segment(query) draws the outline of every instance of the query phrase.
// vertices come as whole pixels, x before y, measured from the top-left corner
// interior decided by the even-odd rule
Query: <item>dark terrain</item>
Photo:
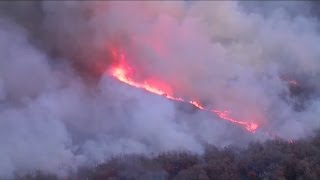
[[[292,180],[299,179],[320,179],[320,133],[318,132],[316,136],[307,139],[291,142],[285,141],[280,139],[270,140],[263,143],[256,142],[249,145],[247,149],[242,149],[232,146],[221,149],[208,145],[204,154],[200,155],[194,154],[189,152],[179,151],[163,153],[152,157],[148,157],[144,155],[125,155],[114,157],[107,161],[94,167],[81,167],[77,173],[72,174],[62,179],[77,179],[81,180],[90,179],[94,180],[117,179],[127,180],[142,179],[179,179],[183,180],[190,179],[200,179],[204,180],[211,179],[244,179],[288,179]],[[48,174],[41,172],[36,172],[20,177],[15,179],[35,180],[50,179],[60,179],[54,175]]]

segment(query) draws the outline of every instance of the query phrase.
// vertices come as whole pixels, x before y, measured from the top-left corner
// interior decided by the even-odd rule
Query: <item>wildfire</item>
[[[134,81],[131,75],[131,70],[130,66],[126,63],[124,54],[117,54],[116,51],[112,51],[115,61],[115,65],[110,68],[110,75],[114,77],[120,81],[136,88],[142,89],[154,94],[160,95],[168,99],[176,101],[184,102],[188,103],[201,110],[205,111],[210,112],[216,115],[220,118],[236,124],[238,124],[244,127],[244,128],[250,132],[254,133],[257,129],[259,125],[253,122],[242,121],[231,117],[230,115],[231,111],[225,111],[213,109],[208,109],[203,106],[200,102],[194,101],[190,101],[177,97],[175,97],[169,93],[153,84],[152,85],[146,81],[142,82],[143,83]]]
[[[298,86],[298,82],[295,80],[289,80],[288,83],[293,86]]]
[[[286,78],[288,77],[281,77],[280,76],[281,80],[285,81],[288,85],[293,86],[299,86],[299,84],[297,80]]]

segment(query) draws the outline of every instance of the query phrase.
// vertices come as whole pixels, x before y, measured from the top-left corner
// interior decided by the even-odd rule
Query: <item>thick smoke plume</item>
[[[285,139],[296,139],[311,135],[319,126],[320,103],[319,98],[320,49],[319,22],[315,9],[318,5],[307,2],[188,2],[184,1],[152,2],[101,2],[69,2],[0,2],[0,177],[11,178],[14,174],[24,173],[38,169],[62,175],[84,164],[94,164],[115,154],[128,153],[144,153],[149,154],[172,150],[188,150],[201,153],[206,143],[222,146],[239,143],[244,144],[252,140],[264,140],[266,132]],[[107,70],[114,62],[112,54],[113,49],[124,51],[128,62],[135,71],[136,81],[152,80],[167,84],[176,95],[188,99],[202,101],[206,106],[230,110],[236,118],[259,123],[260,129],[253,135],[237,126],[206,113],[191,110],[184,106],[120,83],[108,75]]]

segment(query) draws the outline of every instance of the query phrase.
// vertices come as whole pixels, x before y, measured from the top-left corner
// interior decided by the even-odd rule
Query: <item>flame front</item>
[[[184,102],[188,103],[201,110],[208,112],[210,112],[216,115],[220,118],[228,121],[242,126],[247,130],[250,132],[254,133],[257,129],[258,128],[258,124],[251,122],[244,121],[233,118],[230,115],[231,111],[226,111],[214,109],[208,109],[203,106],[200,102],[194,101],[188,101],[178,97],[175,97],[169,93],[164,90],[162,90],[155,85],[154,84],[152,85],[146,81],[141,83],[133,80],[130,75],[130,70],[131,70],[130,66],[126,63],[124,54],[117,54],[116,51],[112,51],[115,61],[115,65],[110,68],[110,75],[114,77],[120,81],[128,85],[132,86],[136,88],[142,89],[154,94],[160,95],[168,99],[176,101]]]

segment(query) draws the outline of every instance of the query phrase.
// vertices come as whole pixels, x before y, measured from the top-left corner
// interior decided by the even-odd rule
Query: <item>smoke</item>
[[[0,2],[0,160],[0,177],[11,178],[14,174],[24,173],[38,169],[62,175],[74,170],[81,165],[97,163],[115,154],[128,153],[144,153],[149,154],[172,150],[189,150],[201,153],[206,143],[224,146],[231,144],[244,144],[253,140],[262,140],[267,138],[262,134],[266,131],[286,139],[294,139],[309,136],[320,126],[317,116],[320,112],[319,87],[317,80],[320,70],[319,58],[320,54],[319,47],[318,17],[313,13],[311,3],[305,2],[258,3],[254,2],[186,2],[182,1],[154,2],[58,2]],[[113,62],[111,48],[121,49],[125,54],[128,62],[136,72],[137,81],[152,80],[168,84],[176,95],[189,99],[199,100],[209,107],[231,110],[234,117],[244,120],[258,122],[262,128],[255,134],[250,134],[235,125],[221,120],[209,114],[197,111],[186,105],[173,102],[120,83],[110,77],[105,71]],[[293,79],[299,82],[297,86],[290,85],[288,81]]]

